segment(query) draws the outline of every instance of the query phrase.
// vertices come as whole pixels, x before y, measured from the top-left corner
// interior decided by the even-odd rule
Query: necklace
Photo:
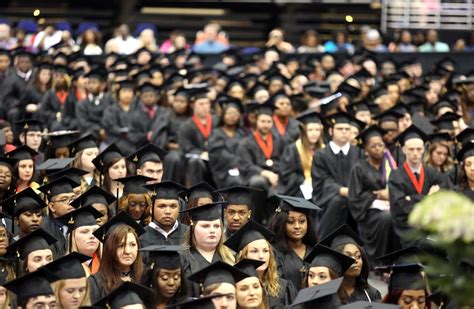
[[[121,272],[121,277],[131,277],[131,271],[127,271],[129,272]]]

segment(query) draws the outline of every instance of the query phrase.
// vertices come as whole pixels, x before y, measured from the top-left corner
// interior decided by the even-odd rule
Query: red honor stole
[[[423,165],[421,165],[420,174],[420,179],[418,180],[417,181],[416,177],[409,166],[407,162],[406,161],[403,165],[403,166],[409,177],[412,184],[416,190],[418,194],[422,194],[421,193],[423,189],[424,181],[425,176],[424,169]]]
[[[257,143],[262,151],[264,155],[267,160],[270,159],[273,151],[273,140],[272,135],[270,132],[267,136],[267,141],[265,142],[262,137],[260,133],[256,130],[253,134]]]
[[[211,132],[212,128],[212,119],[211,115],[208,115],[206,121],[206,125],[203,125],[201,121],[198,119],[196,115],[193,115],[192,119],[202,135],[203,135],[206,140],[207,140]]]
[[[282,136],[285,134],[287,125],[288,125],[288,119],[287,119],[283,122],[281,122],[279,118],[275,115],[274,114],[273,118],[275,126],[280,135]]]

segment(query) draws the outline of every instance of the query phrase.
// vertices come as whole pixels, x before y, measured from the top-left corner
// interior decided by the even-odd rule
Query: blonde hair
[[[267,296],[267,292],[261,280],[261,279],[258,278],[258,280],[262,288],[262,300],[261,304],[255,309],[267,309],[269,308],[269,304],[268,301],[269,301]],[[237,285],[238,283],[236,285],[236,295],[238,292]],[[239,308],[240,307],[238,303],[237,304],[237,308]]]
[[[68,253],[75,252],[79,252],[77,246],[75,238],[76,237],[72,235],[76,232],[77,229],[75,229],[70,232],[72,233],[68,233],[68,237],[67,238],[68,244],[70,244],[70,249],[69,247]],[[99,258],[100,260],[102,256],[102,249],[103,247],[102,242],[99,241],[99,245],[95,253],[96,253]]]
[[[454,167],[454,161],[451,155],[451,148],[449,144],[445,141],[438,141],[440,142],[435,142],[429,145],[428,151],[425,151],[424,158],[424,162],[429,165],[434,167],[434,165],[432,161],[432,153],[439,147],[443,147],[447,149],[447,157],[445,161],[440,168],[441,172],[446,172],[450,170]]]
[[[57,308],[61,308],[60,297],[59,293],[60,291],[64,286],[67,279],[62,279],[51,283],[51,286],[53,290],[55,297],[57,301]],[[89,284],[87,278],[86,281],[86,292],[80,304],[80,307],[86,306],[90,306],[91,305],[90,296],[90,289]]]
[[[261,280],[263,284],[264,289],[265,289],[269,296],[275,297],[279,297],[281,290],[281,288],[279,280],[279,276],[277,268],[277,263],[274,254],[273,250],[269,242],[265,240],[269,248],[270,254],[268,266],[263,273]],[[238,253],[236,261],[238,262],[247,257],[248,253],[248,244]]]
[[[144,226],[148,225],[150,223],[151,219],[151,207],[152,201],[149,195],[146,193],[141,194],[137,193],[128,193],[124,195],[122,195],[119,199],[119,212],[124,211],[128,213],[127,211],[128,207],[128,200],[129,194],[142,195],[144,196],[146,200],[147,206],[145,209],[144,213],[140,219],[140,224]]]
[[[77,152],[72,163],[72,167],[84,170],[82,162],[82,157],[84,150],[79,150],[81,151]],[[87,191],[89,187],[89,185],[85,179],[84,176],[80,176],[81,182],[81,193],[83,193]],[[94,169],[93,177],[97,184],[98,186],[100,183],[100,174],[98,170]]]
[[[217,246],[215,250],[219,255],[223,262],[233,265],[235,263],[235,259],[232,253],[229,248],[224,245],[225,240],[224,227],[222,220],[220,220],[221,233],[221,237]],[[184,246],[188,248],[196,248],[196,243],[194,235],[194,226],[198,221],[195,223],[191,222],[189,228],[189,232],[185,236],[183,243]]]

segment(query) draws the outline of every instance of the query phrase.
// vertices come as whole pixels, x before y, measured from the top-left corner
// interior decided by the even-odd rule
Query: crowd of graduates
[[[416,203],[441,189],[454,190],[474,199],[474,132],[471,120],[474,104],[474,74],[461,75],[455,70],[462,65],[444,57],[427,71],[417,60],[399,63],[388,57],[378,62],[368,49],[348,54],[305,54],[283,53],[274,47],[258,50],[232,48],[219,54],[217,63],[187,49],[165,54],[143,48],[132,54],[85,55],[60,44],[35,55],[23,49],[0,50],[0,197],[2,210],[0,224],[0,308],[161,308],[174,306],[180,308],[392,308],[456,308],[447,295],[440,295],[429,281],[419,257],[437,250],[432,240],[407,237],[412,231],[407,218]],[[368,282],[370,272],[388,281],[388,293],[384,295]]]

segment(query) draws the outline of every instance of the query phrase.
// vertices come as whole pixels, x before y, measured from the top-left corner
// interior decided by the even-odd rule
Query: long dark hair
[[[351,244],[355,245],[358,249],[361,255],[362,263],[363,263],[360,275],[356,278],[355,283],[356,281],[356,287],[366,288],[369,286],[368,281],[369,273],[370,269],[370,265],[368,260],[367,255],[364,249],[356,243],[352,243],[350,242],[348,243],[339,245],[333,249],[337,251],[344,254],[344,248],[347,244]]]
[[[282,211],[275,214],[270,224],[270,229],[275,233],[273,244],[276,249],[282,252],[289,252],[288,242],[286,234],[286,226],[288,219],[288,211]],[[312,247],[318,242],[315,221],[314,223],[311,214],[303,213],[306,217],[307,221],[307,231],[301,242],[307,246]]]
[[[398,302],[404,290],[398,289],[394,289],[390,291],[389,291],[385,297],[381,300],[381,303],[392,304],[398,305]],[[425,308],[427,309],[431,309],[432,307],[431,302],[427,299],[425,304]],[[429,294],[427,290],[425,288],[425,296],[428,296]]]
[[[110,192],[111,188],[112,182],[113,180],[110,178],[109,173],[109,169],[118,162],[123,159],[125,160],[125,158],[124,157],[120,157],[113,160],[108,164],[103,167],[104,174],[103,177],[103,189],[108,192]],[[125,163],[127,170],[127,175],[128,173],[128,168],[126,162]],[[115,192],[111,192],[113,194],[115,194]]]

